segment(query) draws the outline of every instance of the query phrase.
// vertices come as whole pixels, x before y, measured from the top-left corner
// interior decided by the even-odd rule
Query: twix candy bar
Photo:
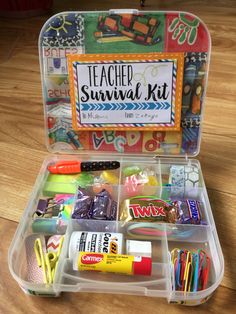
[[[120,220],[126,221],[147,222],[160,222],[182,224],[207,224],[203,214],[204,213],[203,208],[201,202],[194,200],[187,199],[180,201],[166,201],[159,199],[154,196],[137,196],[126,200],[122,203],[120,216]]]
[[[127,221],[135,221],[140,222],[144,221],[149,222],[157,222],[176,223],[177,219],[177,209],[175,206],[155,197],[149,196],[138,196],[131,198],[124,201],[121,206],[120,220]]]

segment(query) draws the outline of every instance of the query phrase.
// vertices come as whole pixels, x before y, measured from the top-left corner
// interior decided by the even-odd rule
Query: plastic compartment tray
[[[115,170],[119,178],[119,184],[113,187],[113,198],[118,201],[118,209],[125,196],[122,181],[122,170],[124,166],[137,164],[140,168],[151,168],[155,171],[160,184],[165,180],[171,165],[193,165],[199,169],[200,180],[195,199],[200,200],[204,207],[204,215],[208,225],[190,225],[155,223],[156,228],[160,230],[160,235],[152,240],[153,256],[152,273],[151,277],[143,276],[130,276],[104,273],[82,272],[75,272],[72,268],[72,262],[68,257],[68,248],[71,232],[76,231],[100,231],[121,232],[126,239],[132,239],[126,228],[132,223],[119,221],[119,212],[115,221],[75,220],[69,218],[68,223],[57,229],[57,234],[66,234],[53,285],[31,283],[25,280],[26,264],[25,239],[33,234],[32,229],[32,215],[35,210],[38,200],[42,195],[48,173],[47,168],[49,163],[61,160],[107,160],[104,156],[93,158],[84,155],[83,157],[69,156],[55,156],[47,158],[44,162],[34,187],[30,201],[23,215],[9,251],[9,267],[13,276],[25,292],[38,295],[56,296],[64,291],[83,292],[81,291],[95,292],[132,294],[166,298],[170,302],[184,303],[193,305],[206,301],[222,280],[224,268],[224,263],[222,253],[217,234],[199,162],[196,160],[164,159],[151,160],[150,158],[120,157],[114,158],[122,163],[120,169]],[[207,289],[201,291],[184,293],[174,289],[173,273],[168,252],[176,247],[182,247],[191,250],[201,248],[205,250],[211,258],[211,269]],[[161,197],[167,188],[157,186],[157,197]],[[138,240],[145,240],[141,235]]]

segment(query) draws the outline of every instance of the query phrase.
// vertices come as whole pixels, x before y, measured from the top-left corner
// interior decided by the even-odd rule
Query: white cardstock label
[[[78,91],[81,120],[81,124],[94,123],[104,124],[109,123],[170,123],[171,119],[172,91],[173,62],[167,61],[168,62],[142,63],[102,64],[77,64],[78,82]]]
[[[132,53],[131,58],[127,60],[113,59],[109,60],[107,56],[101,56],[101,60],[93,60],[93,55],[81,56],[81,60],[77,60],[75,56],[71,56],[69,60],[70,86],[72,88],[73,122],[73,126],[79,129],[97,127],[105,129],[107,127],[118,128],[158,128],[176,128],[180,127],[181,100],[179,91],[182,87],[181,79],[178,80],[178,74],[183,70],[183,66],[178,67],[179,62],[178,55],[171,58],[163,58],[157,59],[148,55],[136,55],[137,59],[132,60]],[[150,59],[145,60],[145,56]],[[178,100],[176,96],[178,90]]]

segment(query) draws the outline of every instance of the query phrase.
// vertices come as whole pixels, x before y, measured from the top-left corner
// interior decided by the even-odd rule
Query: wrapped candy
[[[117,210],[117,202],[113,200],[111,205],[111,209],[109,217],[108,215],[107,218],[109,220],[116,220]]]
[[[182,224],[206,224],[206,222],[203,216],[203,211],[201,203],[199,201],[187,199],[188,200],[176,201],[174,203],[177,208],[178,212],[178,222]]]
[[[139,174],[141,172],[141,168],[137,166],[128,166],[124,168],[123,171],[122,170],[124,176],[126,177],[131,176],[137,174]]]
[[[157,191],[157,188],[159,185],[158,181],[155,175],[148,175],[147,178],[148,179],[147,183],[144,184],[143,193],[143,194],[148,195],[155,195]]]
[[[175,206],[155,197],[147,196],[140,196],[127,199],[123,202],[121,207],[120,220],[126,221],[145,222],[161,222],[174,223],[177,221],[178,215],[177,209]]]
[[[147,168],[137,173],[129,176],[125,176],[124,179],[124,190],[127,197],[133,197],[139,195],[156,195],[157,192],[157,188],[159,185],[155,172],[152,170]],[[126,167],[129,168],[134,168],[133,173],[136,168],[139,169],[138,167],[134,166],[132,167]]]
[[[117,184],[118,180],[117,176],[111,173],[108,172],[110,171],[103,171],[101,175],[94,178],[93,187],[93,192],[96,194],[100,193],[103,189],[107,190],[111,195],[113,191],[113,183],[116,184]]]
[[[142,194],[144,185],[137,175],[133,175],[125,178],[124,186],[125,192],[128,197],[131,197]]]
[[[93,219],[102,220],[106,220],[107,218],[107,213],[109,216],[110,209],[111,211],[111,206],[112,200],[110,195],[109,192],[104,189],[100,192],[94,197],[93,202],[91,206],[90,213],[90,217]]]
[[[127,199],[122,203],[120,215],[120,220],[126,221],[145,222],[160,222],[180,224],[207,224],[203,216],[203,210],[202,205],[199,201],[193,200],[184,200],[180,201],[168,202],[162,200],[151,196],[140,196]]]
[[[85,188],[88,186],[92,185],[94,181],[94,177],[91,173],[85,172],[81,172],[76,179],[77,183],[80,187]]]
[[[94,183],[93,188],[93,192],[96,194],[100,193],[101,191],[105,189],[106,190],[111,194],[112,194],[113,188],[111,187],[113,186],[107,183]]]
[[[109,171],[103,171],[101,175],[101,178],[103,181],[113,185],[117,185],[119,182],[119,178],[113,173]]]
[[[78,189],[76,202],[75,205],[72,215],[72,218],[75,219],[89,219],[89,212],[92,202],[92,197],[88,195],[87,191],[84,189],[79,187]]]
[[[115,220],[116,218],[117,206],[117,202],[113,200],[109,192],[104,189],[98,193],[93,197],[89,196],[86,190],[79,188],[77,194],[77,198],[73,212],[72,217],[74,219],[84,219],[107,220]]]
[[[92,203],[90,211],[90,216],[92,219],[101,220],[115,220],[116,218],[117,204],[117,202],[113,201],[108,191],[104,189],[94,197],[93,203]]]

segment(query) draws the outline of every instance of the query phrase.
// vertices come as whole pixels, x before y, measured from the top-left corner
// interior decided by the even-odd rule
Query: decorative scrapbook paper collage
[[[199,19],[188,14],[182,13],[148,12],[136,14],[113,14],[97,12],[93,13],[62,13],[51,18],[43,28],[40,39],[40,46],[41,50],[45,109],[47,122],[48,145],[51,151],[66,151],[79,150],[102,151],[124,153],[149,153],[155,155],[195,155],[198,151],[202,108],[207,75],[208,53],[210,49],[210,41],[208,33],[205,27]],[[75,54],[135,53],[156,53],[159,52],[184,52],[184,65],[182,99],[181,126],[180,131],[118,131],[114,130],[104,131],[76,131],[72,128],[72,115],[68,69],[67,56]]]

